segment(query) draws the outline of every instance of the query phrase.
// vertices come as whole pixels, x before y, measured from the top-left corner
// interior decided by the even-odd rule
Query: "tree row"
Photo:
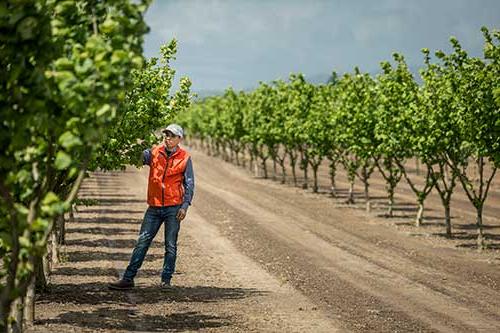
[[[87,172],[98,168],[107,170],[124,168],[126,164],[139,164],[141,150],[157,142],[155,131],[166,124],[176,113],[189,105],[190,83],[189,79],[181,79],[179,90],[174,95],[170,94],[174,72],[168,64],[176,52],[176,40],[162,47],[160,59],[145,59],[142,54],[143,35],[149,30],[144,21],[144,15],[150,1],[121,0],[109,1],[82,0],[72,1],[48,0],[22,1],[7,0],[0,5],[0,162],[0,317],[0,331],[23,331],[23,323],[33,322],[35,286],[41,291],[45,288],[50,272],[51,263],[57,263],[57,247],[64,242],[64,221],[76,201],[79,187]]]
[[[423,49],[423,63],[418,80],[414,77],[401,54],[393,54],[393,62],[382,62],[380,75],[372,76],[357,69],[340,77],[333,73],[327,84],[314,85],[307,82],[302,74],[292,74],[288,81],[278,80],[268,83],[260,83],[256,89],[246,92],[229,89],[221,96],[208,97],[193,104],[189,111],[179,115],[179,120],[210,154],[220,154],[239,165],[243,155],[249,156],[251,169],[258,162],[264,173],[264,177],[268,178],[267,161],[272,160],[274,176],[280,168],[283,184],[286,178],[286,163],[291,171],[293,182],[297,186],[297,167],[302,170],[305,188],[311,172],[314,193],[318,190],[318,170],[321,163],[328,162],[332,196],[337,194],[335,179],[339,164],[345,169],[350,186],[348,202],[354,202],[353,189],[356,178],[363,183],[367,210],[370,210],[370,178],[377,169],[385,180],[389,204],[387,214],[392,217],[395,189],[402,178],[409,184],[419,208],[415,222],[418,227],[423,218],[425,200],[433,189],[438,192],[442,202],[447,235],[452,236],[450,204],[456,185],[460,184],[476,210],[477,240],[479,250],[484,247],[483,224],[483,207],[500,161],[500,32],[491,33],[483,27],[484,53],[482,58],[469,56],[456,39],[451,37],[452,52],[436,51],[433,62],[429,50]],[[422,170],[422,177],[414,178],[409,173],[408,160],[417,160]]]

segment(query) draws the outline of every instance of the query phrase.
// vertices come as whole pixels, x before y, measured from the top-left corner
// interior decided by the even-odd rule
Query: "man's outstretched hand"
[[[179,222],[183,220],[185,218],[186,214],[186,210],[182,208],[180,208],[177,213],[176,215],[176,219],[177,218]]]

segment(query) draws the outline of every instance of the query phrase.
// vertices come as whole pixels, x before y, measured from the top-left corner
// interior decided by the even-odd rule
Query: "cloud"
[[[160,45],[175,37],[179,42],[178,60],[174,64],[179,75],[188,75],[193,79],[195,89],[221,89],[229,85],[239,88],[254,86],[259,80],[270,81],[279,77],[286,78],[290,72],[301,72],[312,75],[324,73],[350,71],[357,65],[367,71],[378,70],[380,61],[391,59],[391,54],[396,51],[405,54],[410,65],[418,66],[422,64],[420,49],[426,46],[432,50],[449,48],[448,38],[452,35],[457,36],[465,48],[472,49],[477,54],[481,53],[482,38],[479,29],[481,25],[497,26],[500,21],[500,0],[421,0],[415,1],[393,0],[359,0],[355,1],[335,0],[226,0],[177,0],[161,1],[157,0],[147,13],[146,19],[151,28],[150,34],[146,37],[145,56],[157,55]]]
[[[164,37],[168,36],[178,38],[185,44],[204,45],[215,42],[219,44],[221,40],[245,39],[262,36],[261,40],[280,42],[274,36],[282,35],[287,37],[308,20],[312,20],[317,14],[320,7],[314,4],[306,6],[300,1],[291,2],[273,1],[233,1],[211,0],[186,0],[182,1],[172,1],[154,2],[147,14],[146,18],[151,28],[151,34]]]

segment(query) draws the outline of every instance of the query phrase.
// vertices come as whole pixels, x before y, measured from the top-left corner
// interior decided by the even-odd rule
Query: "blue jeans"
[[[180,228],[180,223],[176,217],[180,205],[175,206],[157,207],[149,207],[146,211],[139,235],[128,266],[123,276],[123,280],[133,281],[138,271],[141,266],[152,241],[160,228],[162,223],[165,222],[164,233],[165,231],[165,251],[163,269],[161,277],[162,281],[170,281],[175,269],[175,265],[177,253],[177,239]]]

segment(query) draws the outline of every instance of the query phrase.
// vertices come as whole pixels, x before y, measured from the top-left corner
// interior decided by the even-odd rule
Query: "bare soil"
[[[475,230],[471,221],[474,215],[461,193],[453,203],[455,235],[453,239],[444,238],[439,198],[430,198],[425,223],[420,229],[412,226],[414,210],[411,194],[405,188],[397,193],[398,213],[393,219],[384,218],[384,185],[375,178],[372,192],[376,203],[373,211],[367,215],[360,206],[346,206],[341,198],[333,199],[327,195],[328,180],[326,168],[321,170],[322,193],[318,194],[252,176],[249,171],[192,150],[196,179],[196,192],[194,202],[181,226],[177,269],[171,290],[162,290],[159,286],[163,252],[163,230],[160,231],[136,280],[136,288],[126,292],[108,290],[107,283],[114,281],[123,273],[134,245],[145,209],[147,170],[130,168],[123,172],[94,173],[83,184],[79,197],[98,200],[96,205],[79,206],[74,222],[67,224],[67,244],[63,248],[63,261],[53,271],[49,292],[38,295],[36,306],[36,322],[29,332],[156,332],[164,331],[259,332],[500,332],[500,224],[496,215],[500,201],[496,187],[487,203],[487,230],[489,249],[480,253],[474,250]],[[340,186],[345,194],[346,185],[340,181]]]

